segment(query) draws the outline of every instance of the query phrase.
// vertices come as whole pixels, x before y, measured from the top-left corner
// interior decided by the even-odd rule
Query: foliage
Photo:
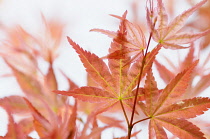
[[[199,115],[208,115],[204,113],[210,108],[210,98],[200,96],[210,85],[210,75],[208,66],[210,58],[210,53],[202,62],[197,55],[209,50],[209,39],[205,38],[202,40],[198,39],[210,34],[209,26],[200,30],[197,23],[192,21],[186,25],[187,18],[198,10],[198,17],[208,22],[209,18],[206,12],[210,12],[210,8],[207,7],[210,2],[203,0],[169,21],[169,16],[172,14],[166,10],[169,6],[172,11],[173,6],[169,4],[166,6],[162,0],[147,0],[146,16],[147,28],[136,20],[132,21],[127,19],[127,10],[122,16],[114,15],[110,15],[120,21],[119,29],[116,31],[110,31],[102,29],[92,29],[91,31],[102,33],[113,39],[107,55],[101,58],[95,54],[85,50],[77,44],[69,36],[67,39],[69,43],[77,53],[87,72],[87,85],[80,87],[61,70],[58,70],[68,83],[69,90],[59,90],[58,87],[60,83],[55,71],[54,63],[59,55],[59,46],[61,42],[65,28],[64,24],[54,20],[48,20],[42,15],[45,29],[42,36],[45,40],[29,32],[20,26],[13,28],[9,28],[5,26],[1,27],[5,34],[6,40],[2,41],[0,55],[4,61],[11,70],[11,76],[15,78],[25,96],[14,95],[6,97],[0,99],[0,106],[5,109],[8,115],[8,131],[6,135],[0,137],[0,139],[32,139],[30,133],[35,131],[41,139],[100,139],[102,134],[106,129],[117,128],[126,134],[117,138],[124,139],[136,137],[143,132],[148,132],[149,138],[165,139],[177,137],[181,139],[204,139],[210,137],[210,131],[204,130],[210,125],[209,121],[199,121]],[[166,49],[172,49],[173,51],[189,49],[184,59],[179,61],[178,65],[174,64],[174,59],[164,58],[168,64],[163,63],[159,58],[161,51]],[[47,69],[45,74],[39,67],[40,58],[47,64]],[[163,88],[158,87],[159,80],[163,80],[166,86]],[[139,123],[147,120],[148,131]],[[194,79],[199,76],[199,81],[194,86]],[[157,71],[161,79],[156,78],[155,70]],[[186,31],[187,26],[191,28],[191,31]],[[21,117],[17,122],[15,116]],[[192,30],[199,31],[193,34]],[[133,6],[134,16],[136,11]]]

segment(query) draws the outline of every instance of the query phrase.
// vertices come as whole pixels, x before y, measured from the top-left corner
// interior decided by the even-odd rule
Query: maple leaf
[[[63,38],[65,25],[61,20],[53,19],[46,19],[43,14],[41,14],[42,20],[44,25],[43,28],[44,31],[42,36],[37,36],[36,38],[38,45],[40,49],[39,53],[47,62],[52,63],[58,56],[58,50],[60,46],[61,42]],[[44,38],[46,39],[43,39]]]
[[[189,23],[188,26],[191,27],[198,29],[202,31],[207,30],[205,29],[210,28],[210,21],[209,17],[210,11],[210,1],[208,1],[205,5],[204,7],[199,8],[198,12],[198,16],[195,17],[194,21]],[[210,43],[209,36],[210,38],[210,34],[209,34],[205,36],[203,40],[202,38],[201,46],[201,50],[205,50],[204,49],[209,47]],[[187,1],[191,4],[192,4],[192,1]],[[202,19],[202,22],[195,22],[197,21],[201,21]]]
[[[34,74],[37,72],[36,70],[38,66],[37,57],[38,51],[36,46],[37,42],[36,38],[19,25],[17,25],[13,27],[2,26],[4,27],[2,28],[4,32],[6,37],[3,41],[1,39],[1,47],[0,54],[5,61],[9,64],[14,67],[19,71],[24,73],[28,75]]]
[[[115,127],[125,130],[125,128],[122,124],[121,126],[122,120],[118,120],[120,119],[114,117],[108,116],[106,112],[105,114],[103,114],[97,115],[97,120],[105,124],[106,125],[108,125],[107,128],[111,127]],[[78,100],[77,99],[78,105],[77,111],[82,112],[87,115],[91,115],[91,113],[95,111],[98,107],[98,103],[90,103]],[[79,88],[72,80],[67,77],[66,77],[68,81],[70,86],[69,90],[73,90],[74,89]],[[97,86],[95,87],[99,86],[93,81],[89,75],[87,77],[87,85],[90,86]],[[112,111],[110,111],[110,113],[115,112],[116,112],[116,109]]]
[[[37,78],[33,75],[33,77],[31,74],[29,75],[22,72],[17,69],[12,65],[11,65],[8,63],[9,66],[13,72],[13,74],[15,77],[20,87],[26,95],[30,95],[35,96],[35,95],[43,93],[41,84],[40,83]]]
[[[168,22],[168,16],[165,10],[164,3],[163,5],[162,0],[158,0],[157,3],[157,25],[154,30],[153,35],[153,40],[163,45],[163,47],[167,48],[176,49],[180,49],[185,48],[187,47],[183,47],[182,44],[188,44],[209,33],[210,33],[210,29],[200,33],[181,33],[180,30],[183,27],[184,23],[189,16],[204,4],[208,1],[207,0],[203,0],[191,8],[187,10],[178,16],[173,20],[169,23]],[[147,18],[150,27],[152,22],[150,18]]]
[[[171,60],[164,56],[167,62],[170,66],[172,70],[170,70],[163,65],[157,60],[154,62],[157,68],[160,75],[160,76],[167,85],[170,81],[170,80],[174,78],[177,73],[183,70],[190,65],[191,65],[197,56],[198,55],[202,55],[202,53],[195,53],[195,49],[193,45],[193,43],[188,52],[188,53],[182,61],[180,59],[178,62],[178,66],[173,65],[175,64]],[[189,81],[189,85],[185,94],[186,97],[191,97],[198,96],[203,91],[208,88],[210,84],[210,80],[208,80],[210,76],[210,73],[204,74],[206,70],[207,71],[208,71],[208,67],[204,67],[207,65],[204,63],[208,63],[210,56],[209,54],[205,59],[203,63],[204,64],[199,64],[194,71],[193,71],[191,80]],[[200,77],[199,82],[195,85],[192,84],[194,80],[193,76],[194,77],[198,77],[196,76]]]
[[[122,103],[125,107],[130,109],[134,98],[135,94],[131,92],[135,89],[140,73],[139,72],[141,66],[142,66],[140,61],[137,61],[133,64],[130,63],[124,66],[126,62],[131,59],[108,59],[109,68],[104,61],[94,54],[88,52],[84,50],[78,45],[68,38],[69,43],[71,44],[78,54],[88,73],[92,78],[98,85],[98,87],[86,86],[78,88],[73,90],[67,91],[54,91],[58,94],[72,96],[81,100],[94,103],[103,103],[100,108],[100,113],[115,105],[119,102],[123,102]],[[151,68],[151,66],[160,47],[155,48],[147,56],[143,71],[142,77],[145,75],[147,70]],[[112,44],[110,50],[110,51],[114,51],[116,48],[116,44]],[[140,100],[142,95],[143,96],[142,92],[137,95]]]
[[[156,93],[158,92],[157,85],[155,81],[151,71],[148,72],[147,77],[145,84],[145,103],[140,102],[140,106],[145,114],[150,117],[149,130],[149,135],[151,139],[154,134],[158,138],[163,138],[167,139],[167,135],[164,129],[165,128],[176,136],[182,139],[190,138],[191,139],[204,139],[203,134],[197,126],[190,122],[185,119],[193,118],[197,116],[202,114],[210,108],[210,98],[195,97],[190,99],[186,99],[182,100],[181,97],[184,94],[190,79],[190,76],[195,66],[197,65],[198,61],[195,61],[194,63],[182,72],[178,74],[175,78],[171,80],[169,84],[163,89],[161,93]]]
[[[43,106],[47,109],[48,113],[49,116],[47,117],[43,116],[31,103],[30,101],[25,98],[24,98],[27,104],[30,109],[34,119],[33,123],[34,127],[40,138],[50,139],[55,138],[67,139],[71,139],[74,137],[76,128],[76,119],[77,111],[76,107],[77,103],[76,102],[74,106],[71,110],[70,107],[68,105],[64,105],[66,106],[64,112],[64,114],[58,114],[58,115],[52,111],[48,105],[43,101],[42,101],[44,105]]]
[[[8,131],[4,137],[0,136],[0,139],[32,139],[32,138],[28,136],[27,132],[24,132],[27,130],[32,131],[33,127],[32,130],[30,125],[25,127],[23,125],[22,127],[22,122],[16,123],[14,120],[12,113],[10,112],[11,108],[8,106],[4,109],[7,111],[8,115],[9,122],[8,127]]]
[[[131,61],[132,62],[136,61],[138,58],[142,56],[142,49],[143,51],[146,47],[146,42],[144,34],[141,29],[137,24],[129,22],[126,18],[127,12],[127,10],[123,15],[122,17],[115,15],[110,15],[117,18],[121,20],[120,27],[119,25],[119,30],[116,32],[100,29],[91,29],[91,31],[99,32],[107,35],[113,39],[112,45],[117,45],[117,49],[116,49],[108,54],[108,55],[104,57],[102,58],[115,59],[125,59],[126,56],[133,56],[133,57],[129,62]]]
[[[67,97],[61,96],[59,96],[53,93],[51,93],[51,91],[57,89],[58,84],[55,75],[54,68],[50,64],[46,75],[35,75],[37,74],[30,75],[32,74],[29,75],[22,72],[17,69],[14,66],[7,63],[8,65],[11,69],[16,79],[18,84],[27,98],[28,99],[37,107],[43,112],[41,113],[46,113],[46,111],[41,105],[39,97],[40,99],[40,97],[45,99],[46,101],[53,110],[58,111],[58,108],[61,108],[66,101]],[[11,102],[14,99],[14,102],[18,101],[18,97],[16,98],[9,98],[12,99]],[[21,112],[20,108],[16,109],[13,110],[20,110],[20,112]],[[22,101],[20,101],[20,104],[23,104]],[[22,100],[22,98],[19,99]],[[24,111],[25,110],[21,111],[24,112]],[[10,100],[5,100],[8,101]]]
[[[21,96],[8,96],[10,97],[1,98],[0,101],[0,106],[4,108],[5,109],[7,109],[9,106],[10,110],[10,113],[15,114],[25,114],[29,112],[29,110],[24,100]]]
[[[42,20],[44,24],[44,26],[42,30],[41,29],[42,33],[39,32],[39,35],[32,34],[31,34],[26,30],[19,25],[17,25],[13,27],[8,27],[4,25],[2,25],[2,29],[5,34],[6,38],[2,41],[1,42],[0,56],[11,66],[21,72],[25,74],[27,74],[27,76],[36,74],[41,72],[42,70],[39,69],[39,62],[38,58],[41,57],[45,60],[50,64],[52,65],[52,64],[58,55],[58,50],[60,46],[61,41],[63,37],[64,24],[59,20],[46,20],[44,16],[42,14]],[[56,88],[56,86],[55,82],[49,82],[52,83]],[[41,33],[42,36],[40,36]]]
[[[101,139],[101,135],[102,131],[103,131],[108,128],[113,127],[113,125],[119,124],[118,123],[114,123],[101,127],[99,127],[97,122],[97,118],[95,114],[96,113],[92,113],[90,114],[89,114],[82,130],[80,134],[76,135],[76,137],[77,139],[81,139],[88,138],[86,139],[92,138],[97,139]],[[90,133],[87,131],[91,128],[89,128],[91,123],[92,125],[91,131]]]
[[[185,57],[183,61],[180,61],[179,59],[179,66],[175,66],[173,62],[165,56],[164,57],[168,64],[169,65],[171,66],[172,70],[170,70],[163,65],[157,60],[154,61],[156,62],[154,62],[156,66],[161,77],[166,84],[168,84],[172,78],[174,78],[178,71],[179,72],[183,70],[187,67],[191,65],[193,62],[195,58],[194,54],[195,50],[194,46],[192,43],[191,45],[188,52],[187,56]]]

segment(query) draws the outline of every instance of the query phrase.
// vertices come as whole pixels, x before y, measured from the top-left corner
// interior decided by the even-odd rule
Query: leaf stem
[[[120,102],[123,112],[125,118],[127,123],[128,126],[129,124],[129,122],[128,117],[126,113],[125,109],[123,105],[122,100],[120,100]]]
[[[133,123],[132,126],[133,126],[138,123],[152,118],[153,117],[149,117],[142,119]]]

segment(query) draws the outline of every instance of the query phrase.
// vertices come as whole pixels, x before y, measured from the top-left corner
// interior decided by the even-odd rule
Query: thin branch
[[[146,59],[149,47],[152,37],[154,28],[157,20],[157,18],[155,18],[155,19],[152,30],[150,33],[149,39],[148,42],[144,56],[143,55],[142,65],[140,69],[140,74],[138,79],[136,92],[135,95],[133,107],[131,117],[130,122],[128,126],[128,139],[130,139],[131,135],[131,133],[133,126],[133,122],[136,106],[138,94],[139,89],[142,76],[143,72],[143,71],[145,64]],[[143,50],[142,51],[143,53]]]

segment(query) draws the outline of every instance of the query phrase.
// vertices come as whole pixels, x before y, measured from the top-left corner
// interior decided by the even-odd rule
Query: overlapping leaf
[[[13,32],[10,37],[15,42],[10,45],[3,44],[8,48],[0,52],[4,59],[12,70],[20,87],[28,98],[24,102],[22,97],[12,96],[0,99],[0,106],[2,106],[7,110],[9,119],[8,132],[5,137],[0,137],[2,139],[32,139],[28,135],[32,130],[36,130],[40,138],[47,139],[61,138],[66,139],[101,138],[101,132],[110,127],[121,127],[120,120],[106,116],[97,114],[107,110],[120,102],[125,107],[131,109],[137,88],[139,91],[137,100],[146,116],[150,119],[149,128],[149,134],[150,138],[167,139],[166,129],[177,137],[185,139],[203,139],[204,135],[197,126],[187,120],[202,114],[210,108],[210,98],[195,97],[187,99],[182,99],[188,85],[192,82],[191,78],[192,72],[198,61],[194,62],[194,49],[191,47],[190,51],[184,61],[180,64],[180,68],[174,68],[175,72],[169,70],[157,61],[156,64],[161,76],[168,85],[162,90],[158,89],[151,67],[158,52],[162,45],[166,48],[173,48],[171,49],[184,48],[182,44],[188,44],[210,32],[210,29],[200,33],[184,33],[180,32],[186,19],[208,0],[204,0],[175,18],[172,22],[168,23],[168,15],[163,4],[162,0],[157,0],[157,25],[149,17],[149,13],[147,18],[150,25],[152,38],[159,44],[152,51],[146,54],[146,59],[143,51],[146,46],[144,34],[139,26],[127,20],[126,17],[127,11],[121,16],[111,15],[121,20],[120,29],[116,32],[98,29],[93,29],[92,31],[100,32],[107,35],[113,39],[107,57],[107,63],[94,54],[84,50],[78,45],[68,38],[69,42],[77,52],[89,75],[93,79],[94,84],[86,86],[80,88],[68,78],[67,79],[70,85],[69,91],[56,91],[56,93],[74,97],[83,101],[95,103],[96,105],[90,109],[82,107],[86,104],[80,102],[79,111],[89,114],[86,123],[77,121],[82,123],[83,128],[81,132],[76,127],[76,119],[79,118],[77,114],[77,99],[73,108],[67,104],[67,97],[53,94],[51,94],[51,90],[56,90],[58,85],[53,66],[53,62],[57,56],[57,50],[59,46],[63,32],[63,24],[52,21],[48,22],[43,16],[43,20],[46,26],[46,38],[42,42],[40,37],[33,36],[21,28],[19,33],[14,34],[21,37],[14,37]],[[202,79],[190,90],[192,94],[197,94],[207,88],[210,82],[210,74],[203,74]],[[50,64],[47,73],[39,78],[38,70],[37,56],[40,56]],[[33,116],[16,123],[12,114],[24,114],[30,110]],[[147,75],[144,87],[136,88],[140,73],[142,73],[141,79]],[[98,126],[97,119],[106,124],[103,128]],[[148,12],[154,12],[152,4]],[[24,42],[32,42],[37,45],[30,45]],[[174,74],[180,70],[183,71],[176,76]],[[134,136],[140,132],[135,132],[132,135]],[[38,49],[33,46],[39,45]],[[19,56],[21,59],[14,59]],[[91,113],[94,109],[96,113]],[[185,69],[186,65],[190,67]],[[17,45],[18,48],[12,47]],[[123,136],[122,139],[128,136]],[[155,28],[153,33],[154,24]],[[25,62],[27,66],[24,66]]]
[[[133,91],[137,84],[138,79],[140,75],[140,70],[142,66],[142,57],[139,58],[135,63],[131,64],[130,59],[131,61],[132,57],[128,55],[122,58],[113,58],[108,59],[108,67],[104,61],[94,54],[83,50],[80,46],[75,43],[69,38],[68,39],[69,43],[71,44],[78,54],[86,70],[93,80],[97,83],[98,87],[94,87],[88,86],[69,91],[55,91],[56,93],[65,95],[72,96],[81,100],[90,102],[99,103],[103,103],[101,110],[101,112],[114,105],[121,101],[125,107],[130,108],[132,104],[135,94]],[[127,37],[127,42],[130,42],[129,47],[131,45],[137,47],[144,47],[138,45],[143,42],[139,42],[139,37],[132,41],[128,41],[128,38],[132,36],[138,36],[138,30],[132,29],[128,29],[128,25],[130,28],[134,28],[132,24],[128,21],[124,19],[125,17],[125,13],[124,16],[118,18],[122,18],[121,24],[117,33],[111,33],[107,31],[102,31],[108,35],[115,36],[109,50],[109,55],[119,51],[123,51],[124,47],[128,47],[128,45],[123,47],[124,44],[123,38]],[[151,67],[156,55],[161,47],[162,46],[158,46],[147,54],[144,67],[142,73],[142,79],[146,73]],[[143,96],[142,90],[138,95],[138,99],[143,99],[139,96]],[[123,25],[127,24],[127,26]]]
[[[134,62],[135,61],[140,57],[142,56],[142,49],[143,51],[146,47],[146,42],[144,34],[141,29],[137,24],[133,23],[132,23],[126,19],[127,11],[126,11],[122,17],[114,15],[111,15],[121,20],[120,30],[119,30],[116,32],[100,29],[92,29],[91,31],[101,32],[102,33],[107,35],[113,39],[115,43],[122,44],[119,46],[113,51],[111,52],[106,56],[103,58],[114,59],[125,59],[127,55],[128,56],[132,56],[133,57],[130,61]],[[111,45],[115,45],[117,44],[113,44]]]
[[[195,17],[193,21],[188,24],[189,27],[192,27],[202,31],[207,30],[205,29],[210,28],[210,20],[209,16],[210,12],[210,1],[209,1],[205,4],[206,5],[198,9],[198,16]],[[204,37],[202,40],[200,49],[203,50],[206,48],[208,49],[210,46],[210,39],[209,41],[210,34],[209,34],[205,36]],[[189,0],[187,1],[191,4],[194,2]],[[196,22],[198,21],[203,21],[201,22]]]
[[[208,98],[197,97],[189,99],[181,99],[185,92],[192,72],[195,66],[197,65],[198,61],[195,61],[194,63],[182,72],[180,73],[164,88],[160,94],[158,91],[157,86],[153,76],[152,77],[151,71],[147,73],[147,78],[145,86],[145,90],[146,103],[141,102],[140,105],[142,109],[147,116],[151,118],[149,126],[150,139],[153,134],[159,139],[163,139],[163,138],[167,139],[167,135],[164,129],[165,128],[178,137],[182,139],[190,138],[195,139],[204,139],[204,135],[197,126],[190,122],[185,119],[193,118],[197,116],[202,114],[210,108],[210,99]]]
[[[72,110],[66,105],[65,111],[63,115],[56,115],[43,100],[43,104],[46,109],[47,109],[50,116],[48,117],[44,117],[31,103],[31,102],[26,99],[25,100],[26,102],[31,111],[32,115],[34,119],[33,124],[36,131],[40,137],[41,138],[50,139],[55,138],[70,139],[74,137],[76,125],[76,104],[76,102],[74,107]]]
[[[196,53],[194,46],[192,45],[189,49],[188,53],[187,54],[183,60],[179,60],[178,66],[174,65],[173,61],[167,58],[168,57],[163,57],[166,59],[168,66],[169,64],[172,70],[168,70],[170,69],[164,65],[163,65],[158,61],[156,59],[155,64],[156,66],[160,75],[160,76],[166,84],[168,84],[170,80],[174,78],[177,73],[183,70],[188,66],[191,65],[197,56],[198,55],[202,55],[202,52]],[[210,73],[208,73],[208,67],[205,63],[208,63],[210,56],[209,54],[202,63],[203,64],[199,64],[193,72],[191,77],[197,76],[200,78],[198,83],[194,85],[192,84],[194,80],[193,81],[193,77],[189,82],[189,85],[187,89],[187,91],[185,95],[187,97],[192,97],[196,96],[209,87],[210,83],[209,76],[210,78]],[[205,72],[206,70],[207,72]]]
[[[27,130],[32,131],[31,128],[32,127],[28,124],[30,126],[25,126],[25,127],[21,125],[22,123],[23,122],[16,123],[11,112],[10,113],[11,108],[9,107],[5,108],[6,112],[7,110],[9,123],[8,125],[8,129],[7,133],[4,137],[0,136],[0,139],[32,139],[32,138],[28,136],[28,135],[25,131]]]

